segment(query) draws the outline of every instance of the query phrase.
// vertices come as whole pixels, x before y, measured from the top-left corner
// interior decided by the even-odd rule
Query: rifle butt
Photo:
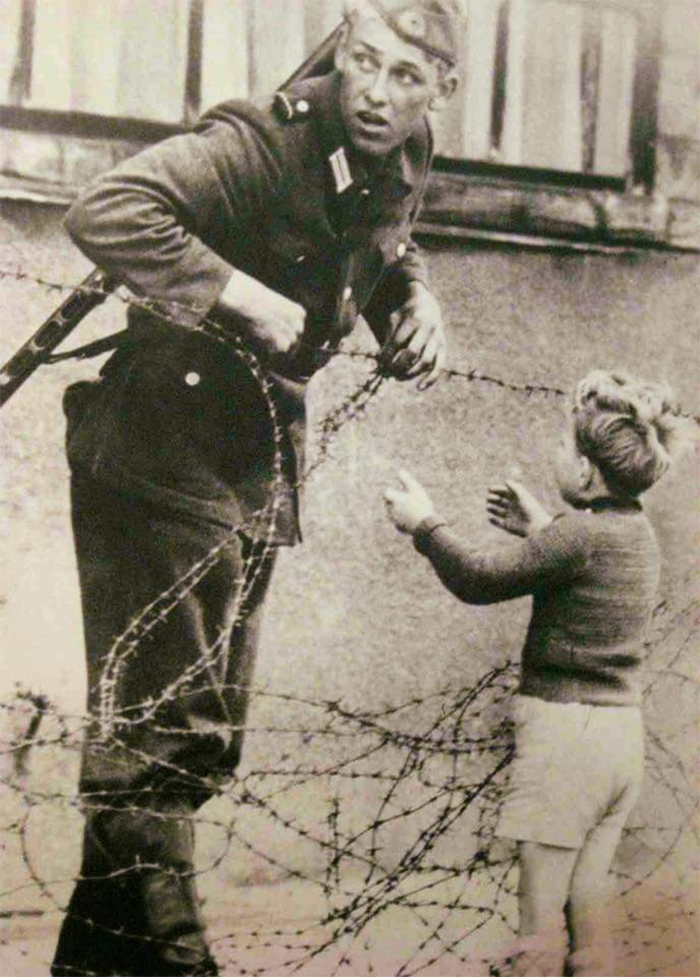
[[[52,352],[77,326],[88,313],[101,304],[116,287],[116,283],[99,269],[94,269],[10,359],[0,369],[0,408],[16,391],[50,356]]]

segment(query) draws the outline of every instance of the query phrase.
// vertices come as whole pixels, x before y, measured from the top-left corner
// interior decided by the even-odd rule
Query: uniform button
[[[200,383],[201,379],[200,375],[196,372],[193,371],[186,374],[185,378],[185,382],[188,386],[193,387]]]
[[[310,107],[308,102],[304,99],[300,99],[300,100],[296,102],[296,110],[300,113],[304,114],[308,112]]]
[[[346,286],[343,291],[342,295],[343,301],[348,302],[352,296],[352,286]]]
[[[366,197],[370,195],[370,191],[369,188],[364,187],[361,191],[361,196]]]
[[[295,262],[297,263],[301,263],[305,261],[306,259],[306,255],[304,254],[300,254],[295,258]]]
[[[405,242],[400,242],[397,247],[396,254],[399,259],[403,258],[405,256],[407,248]]]

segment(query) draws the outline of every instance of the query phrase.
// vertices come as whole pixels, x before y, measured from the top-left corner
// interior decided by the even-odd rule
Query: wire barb
[[[290,977],[295,974],[393,974],[397,977],[434,973],[506,974],[503,949],[511,939],[516,889],[513,852],[495,839],[494,830],[513,749],[508,707],[517,680],[514,663],[484,669],[471,685],[448,684],[372,709],[346,695],[326,699],[255,685],[222,687],[247,693],[257,707],[245,732],[255,763],[224,786],[199,777],[202,790],[217,799],[195,816],[199,832],[209,840],[195,874],[206,885],[230,877],[226,859],[248,862],[251,876],[291,883],[305,911],[279,904],[255,917],[248,912],[217,927],[213,944],[226,972],[259,977]],[[695,729],[698,684],[694,676],[693,642],[700,603],[695,595],[681,606],[659,605],[647,646],[645,704],[648,720],[646,799],[627,831],[617,872],[619,918],[616,931],[620,973],[691,973],[694,935],[697,790],[687,744]],[[43,834],[34,830],[34,822],[76,825],[82,805],[99,811],[141,811],[144,797],[65,791],[66,769],[74,767],[84,735],[94,736],[91,717],[63,715],[47,694],[22,688],[0,702],[1,727],[7,731],[0,751],[10,762],[2,776],[2,830],[10,870],[3,872],[2,911],[8,929],[3,953],[22,955],[17,926],[31,914],[49,919],[66,910],[63,883],[71,879],[45,860]],[[200,659],[167,684],[160,694],[122,709],[120,691],[131,662],[154,628],[158,628],[215,566],[230,538],[221,541],[141,610],[110,648],[98,685],[100,749],[128,759],[159,765],[164,775],[197,781],[193,771],[130,748],[120,733],[140,723],[183,738],[189,733],[163,725],[167,704],[196,689],[222,688],[216,671],[227,651],[224,634],[215,638]],[[363,418],[387,384],[373,352],[346,349],[334,355],[366,361],[368,371],[360,383],[318,423],[315,457],[296,482],[298,488],[331,459],[333,446],[345,427]],[[280,502],[283,438],[273,387],[259,359],[237,338],[206,317],[197,328],[234,351],[258,384],[273,429],[273,490],[270,504],[253,516],[264,521],[263,554],[271,547]],[[445,369],[442,380],[477,383],[526,397],[564,397],[562,386],[512,380],[471,368]],[[262,562],[248,561],[235,596],[235,621],[241,621]],[[0,268],[0,276],[57,291],[69,287],[24,272]],[[168,319],[167,309],[117,292],[110,298]],[[402,934],[389,965],[384,957],[388,931]],[[93,924],[101,936],[124,933],[123,925]],[[662,719],[673,701],[675,725],[672,737]],[[115,867],[108,879],[134,870]]]

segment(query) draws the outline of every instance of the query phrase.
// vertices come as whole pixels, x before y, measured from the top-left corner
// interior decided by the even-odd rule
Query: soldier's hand
[[[445,365],[446,357],[446,341],[439,304],[430,291],[420,283],[413,283],[410,287],[410,298],[390,316],[391,334],[382,351],[381,363],[385,371],[401,380],[422,376],[419,389],[423,390],[435,383]]]
[[[241,327],[255,344],[272,355],[292,352],[302,338],[305,325],[306,311],[302,306],[266,286],[256,279],[235,269],[217,304],[217,312],[236,316]]]

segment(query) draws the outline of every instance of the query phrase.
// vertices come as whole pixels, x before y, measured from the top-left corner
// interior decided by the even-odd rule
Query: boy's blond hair
[[[579,452],[597,465],[611,492],[616,495],[635,497],[650,488],[665,472],[688,443],[687,421],[680,414],[667,385],[640,381],[625,372],[594,370],[578,383],[573,398],[573,413],[576,444]]]

